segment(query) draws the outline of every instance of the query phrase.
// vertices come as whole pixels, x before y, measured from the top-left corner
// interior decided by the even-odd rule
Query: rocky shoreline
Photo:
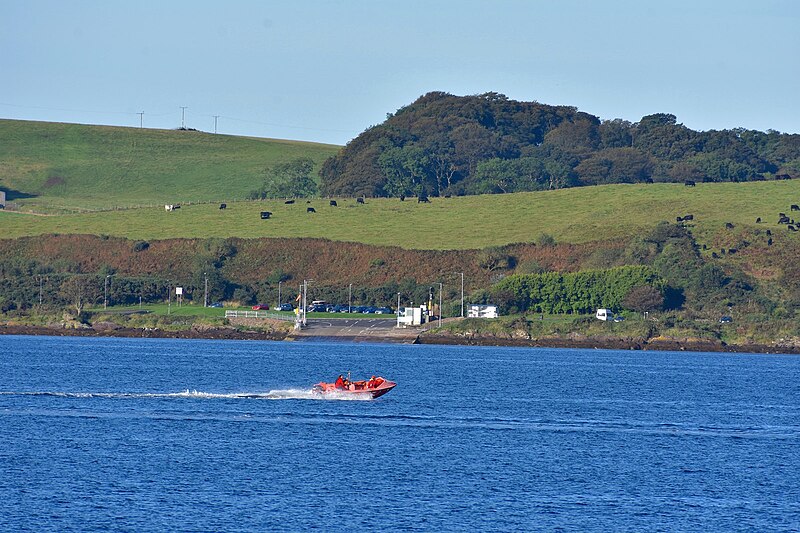
[[[800,354],[800,346],[790,345],[765,345],[757,344],[735,345],[697,339],[651,339],[646,341],[617,338],[565,338],[551,337],[534,339],[506,338],[491,336],[459,336],[429,331],[407,341],[415,344],[446,345],[524,347],[533,348],[598,349],[657,351],[674,351],[785,354]],[[291,332],[246,330],[228,327],[208,327],[179,330],[169,330],[145,328],[104,327],[62,328],[28,325],[0,325],[0,335],[85,336],[94,337],[165,338],[193,339],[292,341],[301,339],[312,340],[328,339],[321,334],[312,337],[294,336]],[[373,336],[369,338],[352,338],[330,337],[330,340],[360,342],[398,342],[397,338]]]

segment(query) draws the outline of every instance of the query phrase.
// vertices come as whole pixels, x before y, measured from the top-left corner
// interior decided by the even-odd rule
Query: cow
[[[800,211],[800,206],[799,206],[796,204],[792,204],[790,208],[791,211]]]
[[[792,231],[798,231],[798,228],[792,225],[788,225],[787,228]]]
[[[790,222],[790,218],[784,215],[779,218],[778,224],[789,224]]]
[[[772,246],[773,242],[772,238],[769,238],[767,242],[768,246]]]
[[[179,209],[182,207],[178,204],[176,204],[172,206],[173,211],[175,209]]]
[[[333,207],[337,207],[337,202],[334,200],[330,200],[329,204]]]
[[[295,202],[295,200],[288,200],[283,203],[289,205],[291,204],[294,204]]]
[[[363,197],[358,197],[357,199],[357,203],[360,204],[364,204],[365,202]]]
[[[785,213],[781,212],[780,214],[779,212],[779,217],[786,217],[787,215]]]
[[[406,197],[404,196],[406,195],[400,195],[399,199],[401,200],[399,201],[404,201]]]
[[[684,220],[683,217],[678,216],[677,218],[676,216],[676,222],[680,223],[681,222]]]
[[[696,186],[696,185],[695,181],[689,180],[688,180],[683,184],[688,187],[692,187]]]
[[[693,214],[687,214],[689,215],[685,215],[683,218],[684,221],[692,221],[693,219]]]
[[[307,207],[307,213],[316,213],[315,209],[312,207]]]
[[[263,211],[261,212],[260,213],[260,218],[263,219],[269,219],[272,213],[268,211]]]
[[[778,174],[780,175],[776,175],[775,178],[777,180],[787,180],[791,179],[791,176],[788,174]]]
[[[761,217],[757,217],[756,219],[756,223],[761,223],[762,221]]]
[[[227,208],[227,207],[226,203],[221,203],[219,207],[220,210],[223,210]]]
[[[715,259],[719,258],[719,256],[716,252],[712,252],[712,258],[716,258]]]
[[[423,194],[418,196],[418,203],[429,203],[430,201],[427,195],[426,195]]]
[[[732,249],[728,249],[728,254],[732,255],[738,252],[738,249],[734,248],[730,248]]]
[[[735,225],[729,222],[726,222],[725,227],[727,229],[734,229]]]
[[[173,211],[174,206],[170,204],[167,204],[163,207],[165,207],[165,211],[170,212],[168,211]]]
[[[771,236],[772,234],[771,230],[767,229],[769,230],[766,230],[766,234],[767,236]]]

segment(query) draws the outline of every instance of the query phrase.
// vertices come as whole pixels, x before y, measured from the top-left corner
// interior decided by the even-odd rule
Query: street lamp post
[[[443,285],[440,281],[439,286],[439,314],[438,312],[439,318],[439,327],[441,327],[442,323],[442,289]]]
[[[280,309],[282,302],[281,291],[281,287],[282,281],[279,281],[278,286],[278,293],[279,291],[278,298],[278,305],[279,309]]]
[[[105,276],[104,285],[104,310],[107,309],[108,299],[108,282],[111,275],[107,275]]]
[[[458,272],[455,274],[460,274],[461,278],[461,310],[460,315],[462,319],[464,316],[464,273],[462,272],[458,273]]]
[[[348,306],[348,313],[351,313],[352,291],[352,283],[350,283],[349,286]]]
[[[208,280],[207,273],[204,272],[204,307],[208,307]]]

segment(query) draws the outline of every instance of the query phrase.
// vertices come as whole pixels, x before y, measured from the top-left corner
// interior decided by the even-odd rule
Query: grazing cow
[[[337,207],[337,202],[334,200],[330,200],[330,206],[335,207]]]
[[[735,225],[729,222],[726,222],[725,227],[727,229],[734,229]]]
[[[316,213],[315,209],[312,207],[307,207],[307,213]]]
[[[788,225],[787,228],[792,231],[798,231],[798,228],[792,225]]]
[[[688,180],[683,184],[688,187],[693,187],[696,185],[695,181]]]
[[[772,238],[769,238],[767,242],[768,246],[772,246],[773,242]]]
[[[685,221],[692,221],[693,219],[693,214],[689,214],[683,217],[684,222]]]
[[[796,204],[792,204],[790,208],[792,212],[793,211],[800,211],[800,206],[799,206]]]
[[[357,203],[360,204],[364,204],[365,202],[363,197],[359,197],[358,199],[357,197]]]
[[[719,258],[719,256],[716,252],[712,252],[712,258],[716,258],[715,259]]]
[[[406,197],[404,196],[406,195],[400,195],[400,201],[404,201]]]
[[[771,230],[767,229],[769,230],[766,230],[766,234],[767,236],[771,236],[772,235]]]
[[[170,212],[168,211],[173,211],[174,206],[170,204],[168,204],[163,207],[165,207],[165,211]]]
[[[295,200],[288,200],[284,202],[284,203],[288,205],[289,204],[294,204],[295,202]]]
[[[790,222],[790,218],[784,215],[779,218],[778,224],[789,224]]]
[[[260,218],[263,219],[269,219],[272,213],[268,211],[262,211],[264,212],[260,212]]]
[[[226,203],[221,203],[219,207],[220,210],[223,210],[227,208],[227,207]]]
[[[427,195],[422,195],[418,196],[418,203],[429,203],[430,201]]]
[[[705,244],[703,244],[702,247],[703,250],[707,250],[707,245]]]
[[[738,252],[738,249],[734,248],[730,248],[732,249],[728,249],[728,254],[734,254]]]
[[[175,209],[179,209],[182,207],[178,204],[176,204],[172,206],[173,211]]]
[[[756,223],[761,223],[762,221],[761,217],[757,217],[756,219]]]

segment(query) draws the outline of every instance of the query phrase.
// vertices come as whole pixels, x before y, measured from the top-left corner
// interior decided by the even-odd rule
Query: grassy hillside
[[[9,200],[21,204],[23,209],[50,212],[103,209],[118,206],[151,205],[192,201],[215,201],[242,198],[262,183],[264,168],[299,157],[310,157],[318,166],[338,150],[338,146],[301,142],[238,137],[189,131],[160,130],[5,120],[0,120],[0,187],[8,192]]]
[[[338,207],[330,207],[327,199],[286,205],[282,201],[238,202],[221,211],[216,204],[184,205],[179,211],[166,213],[163,208],[134,209],[70,215],[38,216],[15,213],[0,213],[0,234],[6,238],[54,233],[110,235],[138,239],[229,237],[313,237],[416,249],[468,249],[522,242],[532,242],[545,232],[560,242],[580,243],[631,236],[665,220],[674,222],[676,216],[694,214],[694,233],[700,242],[717,243],[745,228],[771,229],[788,238],[800,238],[777,224],[778,212],[790,213],[790,205],[800,203],[800,180],[763,182],[700,184],[692,188],[676,184],[611,185],[542,192],[432,199],[430,204],[392,199],[369,199],[361,206],[352,199],[338,199]],[[273,212],[271,220],[260,220],[259,211]],[[725,228],[727,221],[737,226],[733,231]],[[317,213],[306,213],[308,206],[313,206]],[[759,216],[765,223],[754,224]]]

